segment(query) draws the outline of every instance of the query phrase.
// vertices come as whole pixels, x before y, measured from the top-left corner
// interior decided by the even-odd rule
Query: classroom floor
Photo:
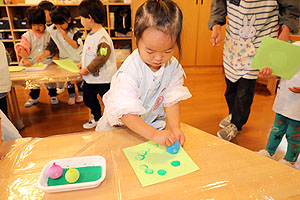
[[[181,103],[181,122],[188,124],[216,136],[216,134],[219,129],[218,122],[228,114],[224,93],[226,88],[223,71],[221,67],[196,67],[185,67],[184,69],[187,76],[185,83],[194,97]],[[25,90],[20,86],[16,86],[18,101],[22,117],[26,127],[20,132],[23,137],[45,137],[53,135],[75,133],[73,132],[89,131],[82,128],[83,124],[88,121],[89,115],[89,110],[83,103],[72,106],[67,105],[68,97],[67,91],[58,96],[60,103],[56,105],[51,105],[49,97],[45,88],[42,89],[38,104],[26,109],[23,105],[29,97],[29,90]],[[267,142],[270,129],[272,126],[275,114],[272,110],[272,107],[275,96],[271,96],[265,87],[261,85],[257,85],[256,91],[252,108],[248,122],[243,128],[236,138],[232,140],[232,143],[239,145],[253,151],[257,151],[264,148]],[[284,138],[276,154],[276,160],[282,158],[286,149],[286,141]],[[297,161],[297,168],[300,169],[300,161]]]

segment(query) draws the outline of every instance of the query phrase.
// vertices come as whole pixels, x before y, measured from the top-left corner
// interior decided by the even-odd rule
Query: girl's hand
[[[63,37],[67,36],[67,32],[60,27],[56,28],[59,30]]]
[[[289,89],[289,90],[295,93],[300,93],[300,87],[292,87],[287,89]]]
[[[175,136],[176,139],[180,144],[182,147],[184,144],[186,139],[185,136],[179,128],[174,129],[176,130],[172,130],[172,132]]]
[[[33,65],[32,64],[28,59],[26,60],[24,60],[22,61],[24,65],[28,67]]]
[[[223,40],[221,30],[221,26],[217,24],[213,26],[212,30],[212,34],[210,40],[210,41],[214,47],[219,46],[218,44]]]
[[[175,137],[170,131],[166,130],[156,130],[153,136],[152,140],[158,144],[161,145],[165,146],[169,146],[173,144],[174,142],[175,144],[176,139]]]
[[[278,37],[278,39],[284,41],[288,42],[289,41],[290,31],[289,27],[287,26],[283,26],[283,27],[282,31]]]
[[[38,62],[42,62],[43,58],[42,56],[37,56],[37,58],[36,58]]]
[[[263,68],[260,72],[260,76],[261,75],[264,77],[271,77],[272,75],[272,69],[268,67]]]
[[[81,69],[82,67],[82,66],[79,62],[77,65],[78,69]]]
[[[82,75],[88,75],[89,73],[87,69],[86,68],[82,68],[80,71],[80,75],[84,76]]]

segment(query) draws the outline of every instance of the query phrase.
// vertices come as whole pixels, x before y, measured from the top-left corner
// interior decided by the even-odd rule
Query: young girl
[[[5,115],[8,115],[7,100],[7,95],[8,93],[11,89],[11,84],[9,72],[9,66],[8,59],[4,59],[9,57],[6,56],[8,55],[4,45],[0,40],[0,56],[2,59],[2,61],[0,63],[0,72],[1,70],[0,79],[0,110],[2,110]]]
[[[269,140],[267,144],[266,149],[260,150],[258,153],[267,157],[274,159],[274,155],[276,150],[285,134],[287,139],[288,144],[287,151],[284,159],[278,161],[282,163],[294,167],[300,152],[300,67],[291,80],[281,79],[278,87],[277,94],[273,107],[273,109],[276,113],[274,124],[272,128],[269,136]],[[268,68],[263,68],[261,71],[261,75],[266,76],[272,75],[272,69]],[[297,42],[296,45],[300,46],[300,42]]]
[[[79,29],[74,27],[70,13],[69,9],[63,6],[55,6],[50,10],[51,21],[55,26],[49,28],[51,39],[50,43],[45,50],[42,55],[36,59],[40,60],[49,55],[55,53],[57,48],[59,52],[59,59],[72,59],[75,63],[79,63],[81,60],[81,56],[83,45],[82,38],[81,40],[82,33]],[[68,81],[67,87],[68,87],[69,96],[68,105],[75,105],[75,99],[76,95],[75,90],[75,86]],[[83,101],[81,85],[82,82],[77,83],[78,89],[79,94],[76,100],[77,104]]]
[[[226,30],[226,37],[224,42],[223,63],[225,72],[226,88],[225,96],[229,110],[229,115],[222,120],[219,125],[222,129],[216,134],[223,139],[229,141],[236,137],[236,136],[248,119],[254,95],[256,81],[259,71],[251,67],[251,63],[263,37],[267,36],[275,38],[278,36],[279,25],[283,25],[283,29],[278,38],[287,42],[290,31],[298,32],[299,18],[299,1],[291,0],[271,0],[257,1],[225,0],[212,0],[210,17],[208,25],[212,32],[210,40],[213,46],[217,46],[222,41],[221,26],[226,24],[226,15],[228,19],[228,24]]]
[[[17,54],[22,57],[20,64],[27,66],[31,66],[36,63],[41,62],[45,64],[51,64],[51,59],[50,54],[42,59],[38,60],[36,58],[41,55],[50,41],[50,37],[49,33],[45,29],[45,16],[44,11],[40,8],[36,7],[32,7],[27,10],[27,18],[28,24],[33,29],[29,31],[22,35],[21,42],[16,45]],[[38,103],[38,99],[40,92],[39,85],[31,90],[30,95],[31,99],[26,102],[24,106],[29,107],[37,103]],[[49,95],[51,98],[51,104],[57,104],[58,100],[56,97],[56,89],[55,84],[48,84]]]
[[[101,97],[109,90],[112,76],[117,71],[116,65],[116,61],[114,53],[114,48],[113,43],[107,32],[105,30],[102,25],[105,19],[105,12],[103,4],[98,0],[85,0],[80,3],[79,8],[79,14],[81,17],[81,22],[84,27],[90,31],[86,38],[83,50],[82,59],[82,68],[80,73],[83,75],[84,84],[83,85],[83,90],[84,104],[91,109],[91,113],[94,115],[94,119],[88,122],[83,125],[84,128],[89,129],[95,127],[97,123],[101,116],[101,108],[97,97],[98,93]]]
[[[103,99],[105,106],[104,114],[97,126],[96,130],[106,130],[116,126],[125,125],[134,132],[161,145],[168,146],[172,145],[177,140],[182,146],[185,141],[185,137],[180,128],[180,101],[191,97],[189,90],[183,86],[183,80],[184,72],[180,64],[173,55],[177,45],[180,53],[181,51],[182,12],[178,6],[172,0],[148,0],[138,8],[135,19],[134,32],[138,49],[135,50],[124,62],[121,67],[113,77],[110,90],[105,94]],[[167,117],[170,130],[164,130]]]

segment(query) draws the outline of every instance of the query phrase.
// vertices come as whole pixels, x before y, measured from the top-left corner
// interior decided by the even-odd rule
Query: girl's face
[[[32,24],[31,26],[33,31],[43,33],[45,30],[45,25],[43,24]]]
[[[68,29],[69,23],[71,22],[71,18],[69,18],[67,22],[65,21],[64,20],[63,24],[55,24],[55,26],[57,29],[61,29],[60,28],[64,30],[65,31],[69,30]]]
[[[81,16],[80,15],[81,23],[84,27],[85,29],[90,30],[91,28],[91,19],[90,18],[86,18]]]
[[[137,45],[142,60],[154,71],[156,71],[160,69],[161,65],[169,61],[171,57],[172,57],[176,47],[176,38],[169,37],[171,36],[153,27],[150,27],[145,30]]]

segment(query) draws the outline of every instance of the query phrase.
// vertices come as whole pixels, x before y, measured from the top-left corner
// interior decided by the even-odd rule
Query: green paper
[[[79,70],[76,64],[70,59],[64,59],[60,60],[53,60],[53,62],[54,62],[62,68],[71,72],[79,72]]]
[[[268,37],[264,37],[261,43],[252,63],[252,67],[260,70],[265,67],[269,67],[272,69],[272,73],[281,77],[285,79],[290,80],[300,66],[300,58],[299,60],[300,52],[300,47],[280,40]]]
[[[155,184],[164,181],[168,180],[191,173],[198,170],[199,168],[182,148],[175,154],[171,154],[166,151],[166,147],[158,145],[151,141],[131,147],[125,148],[123,150],[132,167],[140,182],[143,187]]]
[[[102,173],[101,168],[101,166],[87,166],[89,167],[84,167],[74,168],[77,169],[79,171],[80,175],[79,179],[74,183],[70,183],[66,181],[65,176],[66,171],[67,173],[68,168],[63,168],[63,173],[61,177],[57,179],[54,179],[48,178],[48,186],[64,185],[69,184],[81,183],[88,182],[96,181],[101,178]]]
[[[18,72],[23,70],[25,68],[21,66],[12,66],[10,67],[9,68],[9,72]]]

